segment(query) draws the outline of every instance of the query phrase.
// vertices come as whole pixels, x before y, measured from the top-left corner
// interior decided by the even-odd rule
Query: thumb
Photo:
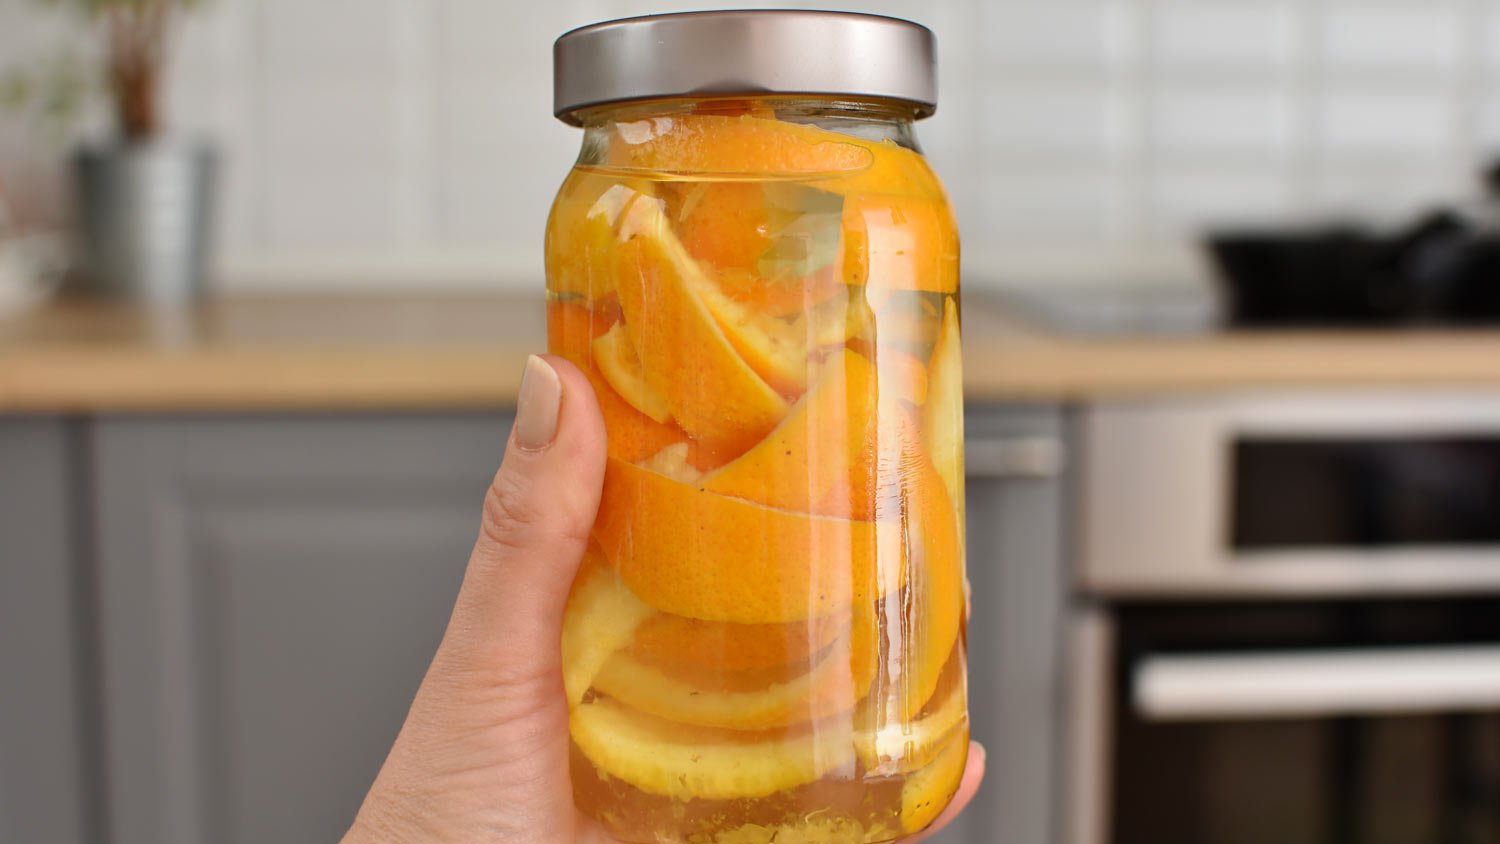
[[[556,356],[530,356],[523,376],[516,417],[501,465],[485,497],[480,534],[472,553],[448,632],[449,644],[479,659],[499,676],[515,673],[529,678],[555,671],[560,655],[560,623],[570,587],[586,546],[599,501],[605,462],[605,430],[590,383],[575,366]]]

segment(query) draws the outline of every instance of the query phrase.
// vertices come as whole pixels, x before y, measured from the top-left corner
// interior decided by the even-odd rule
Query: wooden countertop
[[[544,348],[545,323],[540,297],[434,296],[230,298],[175,316],[153,316],[124,306],[93,303],[60,303],[0,322],[0,412],[229,411],[386,408],[405,409],[496,408],[514,402],[525,354]],[[1414,331],[1232,333],[1180,338],[1142,337],[1087,339],[1060,336],[1028,326],[971,297],[965,312],[965,387],[971,401],[1048,401],[1265,387],[1350,386],[1468,386],[1500,389],[1500,331]]]

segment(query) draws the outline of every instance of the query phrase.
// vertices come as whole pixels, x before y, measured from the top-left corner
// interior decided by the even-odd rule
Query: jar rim
[[[873,14],[806,10],[738,10],[641,16],[597,23],[568,31],[554,42],[554,115],[564,122],[577,127],[581,111],[629,101],[701,97],[809,96],[897,102],[910,105],[916,118],[928,117],[936,111],[936,38],[928,28],[907,20]]]

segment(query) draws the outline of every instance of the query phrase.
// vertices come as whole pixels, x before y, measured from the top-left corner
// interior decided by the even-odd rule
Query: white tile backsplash
[[[1029,2],[1025,0],[992,0],[982,4],[978,24],[981,30],[981,49],[985,55],[1001,64],[1050,65],[1069,70],[1084,68],[1104,69],[1120,61],[1124,57],[1125,42],[1122,4],[1105,0],[1064,0],[1060,2]]]
[[[1151,231],[1160,236],[1183,238],[1191,237],[1202,228],[1241,225],[1261,225],[1284,220],[1294,212],[1293,194],[1285,177],[1275,167],[1193,165],[1183,166],[1167,163],[1156,169],[1150,187]]]
[[[1025,85],[1011,82],[990,89],[981,96],[979,128],[985,146],[1002,155],[1061,157],[1078,156],[1105,160],[1120,145],[1124,130],[1122,104],[1115,90],[1110,85],[1033,83]]]
[[[1396,157],[1418,154],[1439,154],[1451,138],[1454,119],[1452,102],[1443,89],[1435,88],[1424,91],[1376,91],[1339,89],[1326,91],[1322,101],[1320,143],[1324,152],[1336,155],[1382,154]]]
[[[427,8],[421,0],[223,0],[227,3],[246,2],[256,5],[263,20],[263,40],[264,60],[270,64],[296,72],[357,72],[395,63],[401,59],[398,49],[401,44],[399,7],[410,5]]]
[[[1500,89],[1491,89],[1483,96],[1476,119],[1477,142],[1481,148],[1492,154],[1500,153]]]
[[[346,78],[300,79],[296,85],[286,84],[267,108],[266,156],[268,161],[263,227],[264,249],[272,252],[326,247],[339,250],[386,246],[398,237],[399,157],[396,114],[391,93],[392,76],[387,71],[382,85],[367,85]]]
[[[1193,1],[1159,5],[1155,18],[1156,60],[1160,68],[1189,73],[1207,68],[1233,68],[1270,74],[1285,66],[1290,57],[1293,14],[1287,3],[1276,0],[1254,0],[1238,3]]]
[[[1424,163],[1421,159],[1412,159],[1395,166],[1373,162],[1332,161],[1319,170],[1317,188],[1318,203],[1334,214],[1353,217],[1367,217],[1373,212],[1388,220],[1408,219],[1442,202],[1451,202],[1455,196],[1467,196],[1473,189],[1473,179],[1446,166],[1441,158],[1434,157]]]
[[[1289,105],[1276,89],[1227,90],[1211,88],[1191,91],[1163,90],[1151,102],[1151,130],[1157,150],[1164,156],[1225,153],[1242,156],[1247,154],[1270,157],[1285,150],[1291,141]]]
[[[1113,207],[1117,202],[1117,181],[1106,166],[1072,167],[1065,171],[1052,172],[1040,168],[994,167],[987,172],[978,223],[967,226],[970,239],[984,239],[989,232],[1003,232],[1005,237],[1062,246],[1073,242],[1105,240],[1118,222],[1113,217]]]
[[[933,26],[939,37],[941,108],[920,130],[929,156],[948,182],[966,240],[966,260],[976,279],[1004,276],[1007,250],[1142,254],[1165,243],[1180,246],[1209,224],[1336,211],[1388,217],[1469,187],[1473,155],[1499,150],[1500,0],[881,0],[876,3],[754,0],[736,5],[859,9],[914,18]],[[218,138],[225,161],[220,240],[227,284],[321,284],[333,277],[380,276],[380,283],[537,284],[541,233],[552,196],[575,154],[580,134],[551,119],[551,41],[565,29],[609,17],[702,7],[693,1],[553,0],[542,5],[476,0],[220,0],[203,6],[183,30],[170,74],[169,115],[179,132]],[[63,188],[60,149],[22,140],[24,128],[0,124],[0,181],[24,201]],[[0,3],[0,67],[66,42],[70,30],[54,6]]]
[[[1430,0],[1402,5],[1381,5],[1343,0],[1325,7],[1321,30],[1325,43],[1326,62],[1330,69],[1367,69],[1385,73],[1447,72],[1453,70],[1458,63],[1461,28],[1460,6],[1450,0]]]

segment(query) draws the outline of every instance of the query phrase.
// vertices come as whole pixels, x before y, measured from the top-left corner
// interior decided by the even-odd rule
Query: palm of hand
[[[349,844],[368,842],[502,842],[506,844],[620,844],[574,809],[569,770],[568,708],[562,680],[561,621],[570,586],[583,554],[598,502],[604,466],[604,430],[591,389],[581,373],[561,359],[531,359],[523,383],[518,417],[503,463],[486,498],[481,529],[448,628],[393,747],[344,841]],[[984,749],[974,745],[958,792],[945,812],[910,843],[925,839],[952,820],[973,797],[984,771]]]

